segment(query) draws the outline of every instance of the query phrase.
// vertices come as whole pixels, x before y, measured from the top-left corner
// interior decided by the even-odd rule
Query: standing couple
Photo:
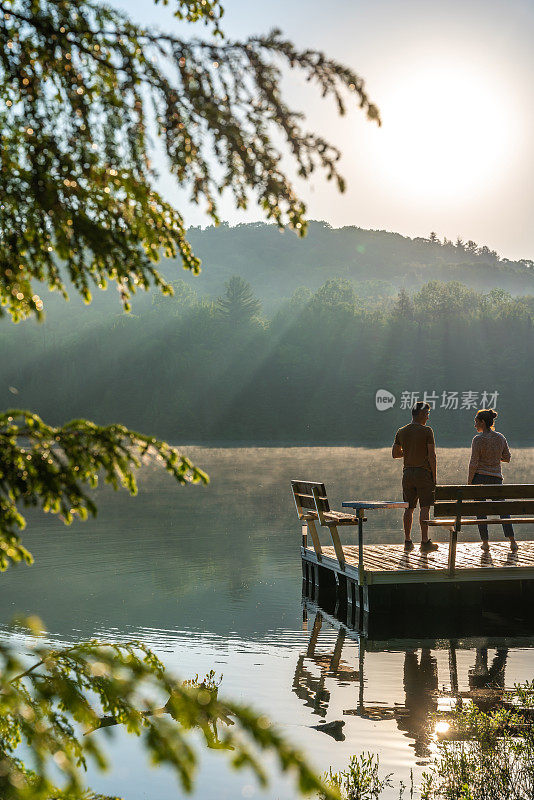
[[[434,502],[434,489],[437,481],[435,441],[433,431],[427,424],[431,405],[421,401],[414,404],[412,411],[412,422],[397,431],[392,450],[392,458],[403,458],[404,464],[402,483],[404,501],[410,505],[404,511],[405,552],[411,551],[414,546],[411,537],[413,513],[418,501],[420,506],[421,552],[430,552],[438,549],[438,545],[428,538],[428,523],[430,507]],[[501,462],[509,462],[511,457],[506,438],[494,430],[494,423],[498,413],[492,409],[482,409],[477,412],[474,422],[477,433],[473,439],[467,484],[502,484]],[[516,551],[518,546],[515,540],[513,526],[509,524],[503,524],[504,534],[509,540],[511,550]],[[488,524],[479,524],[481,547],[485,550],[489,550]]]

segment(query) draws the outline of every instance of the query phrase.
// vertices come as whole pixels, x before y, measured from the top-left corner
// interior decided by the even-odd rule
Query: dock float
[[[448,572],[448,545],[441,544],[439,550],[428,554],[420,554],[416,550],[406,554],[402,545],[384,544],[363,546],[363,575],[360,576],[358,547],[344,545],[344,567],[339,564],[333,547],[323,547],[320,560],[313,549],[303,543],[301,550],[304,582],[308,588],[306,594],[336,593],[350,605],[355,605],[369,612],[370,608],[385,610],[399,600],[403,605],[438,604],[449,601],[461,602],[461,598],[480,604],[486,595],[508,594],[510,598],[517,593],[522,594],[529,588],[529,594],[534,595],[534,541],[520,542],[518,553],[511,553],[506,543],[492,543],[489,553],[482,553],[478,543],[457,543],[456,568],[453,577]],[[525,582],[532,582],[532,586],[525,586]]]
[[[517,552],[512,552],[507,542],[492,542],[488,551],[483,551],[478,543],[457,541],[462,525],[477,525],[476,512],[495,513],[497,518],[487,518],[487,523],[525,524],[534,520],[534,485],[436,487],[437,496],[443,495],[444,503],[435,502],[434,511],[435,522],[450,529],[450,543],[440,543],[438,550],[427,553],[420,552],[417,546],[410,552],[406,552],[402,544],[363,544],[363,524],[368,514],[381,509],[406,507],[403,503],[380,501],[348,501],[343,503],[344,508],[351,507],[353,514],[331,511],[323,484],[292,480],[293,495],[302,527],[301,559],[305,595],[318,600],[321,595],[334,595],[349,607],[387,612],[396,608],[458,605],[467,604],[470,608],[483,606],[499,608],[500,604],[529,603],[534,599],[534,541],[520,541]],[[357,545],[341,544],[338,526],[357,526]],[[320,542],[318,527],[328,528],[333,544],[325,545]],[[492,500],[490,492],[496,495],[494,504],[480,497],[481,487]],[[514,513],[516,508],[522,515],[519,519],[509,518],[507,512]],[[462,508],[463,494],[468,495]]]

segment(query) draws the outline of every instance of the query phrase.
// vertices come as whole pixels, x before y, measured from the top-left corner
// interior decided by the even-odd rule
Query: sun
[[[422,64],[408,71],[401,69],[380,102],[383,126],[375,138],[381,180],[400,196],[408,200],[458,202],[484,193],[499,182],[514,154],[517,120],[499,81],[471,66],[453,68],[439,64]]]

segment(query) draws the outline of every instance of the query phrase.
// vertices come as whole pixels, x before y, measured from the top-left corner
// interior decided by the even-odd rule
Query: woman
[[[483,409],[478,411],[475,417],[474,424],[478,434],[473,438],[471,459],[469,466],[468,484],[503,484],[501,462],[510,462],[511,456],[506,439],[503,435],[494,430],[494,422],[498,412],[492,409]],[[509,539],[511,551],[515,552],[518,548],[515,538],[513,526],[509,524],[503,524],[504,535]],[[480,524],[479,528],[482,549],[489,550],[488,529],[487,524]],[[487,519],[481,516],[476,519]]]

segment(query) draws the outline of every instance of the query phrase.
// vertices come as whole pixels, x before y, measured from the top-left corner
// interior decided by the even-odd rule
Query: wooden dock
[[[391,612],[398,608],[435,606],[443,608],[458,605],[465,607],[481,607],[491,598],[497,604],[509,604],[517,598],[518,602],[531,604],[534,597],[534,541],[521,541],[517,549],[512,525],[534,524],[534,484],[438,485],[434,488],[433,516],[427,525],[449,529],[449,544],[439,544],[438,549],[424,554],[417,546],[407,553],[403,544],[365,544],[363,527],[368,516],[389,509],[407,509],[408,502],[392,500],[349,500],[341,502],[344,512],[331,510],[324,483],[292,479],[291,487],[297,515],[302,525],[301,554],[305,594],[333,593],[348,605],[368,612],[371,607]],[[481,550],[480,543],[460,542],[462,528],[480,525],[483,520],[487,537],[488,525],[501,525],[509,541],[492,542],[488,550]],[[357,529],[354,545],[342,544],[339,529],[350,530]],[[331,544],[326,546],[321,542],[320,529],[328,529]]]
[[[511,596],[515,593],[509,582],[513,581],[521,591],[527,582],[534,588],[534,541],[522,541],[516,553],[511,552],[506,542],[491,543],[489,552],[482,551],[479,543],[461,542],[457,544],[455,570],[452,576],[448,567],[449,551],[447,544],[440,544],[439,550],[422,554],[417,546],[409,553],[405,552],[402,544],[371,544],[363,546],[363,567],[359,560],[359,546],[343,545],[344,562],[340,563],[333,546],[323,546],[319,557],[314,548],[303,543],[301,550],[304,583],[312,592],[335,593],[349,604],[365,609],[378,608],[385,610],[395,599],[404,604],[415,605],[423,602],[441,606],[447,597],[468,598],[471,603],[476,603],[478,595],[493,584],[497,594],[504,581],[508,583],[507,589]],[[441,586],[445,591],[436,591]],[[426,591],[431,585],[433,591]]]
[[[425,582],[442,582],[448,569],[448,548],[446,544],[441,544],[438,550],[427,554],[421,553],[418,547],[409,553],[404,552],[403,545],[389,544],[364,545],[363,558],[368,584],[377,584]],[[534,541],[522,542],[518,551],[512,554],[506,542],[492,543],[489,553],[482,551],[478,543],[457,543],[455,581],[476,580],[494,580],[515,579],[526,570],[531,578],[534,578]],[[358,547],[345,545],[343,549],[345,556],[347,574],[357,574],[359,554]],[[339,568],[333,547],[323,547],[323,566],[328,562],[332,568]],[[312,559],[316,556],[312,549]]]

